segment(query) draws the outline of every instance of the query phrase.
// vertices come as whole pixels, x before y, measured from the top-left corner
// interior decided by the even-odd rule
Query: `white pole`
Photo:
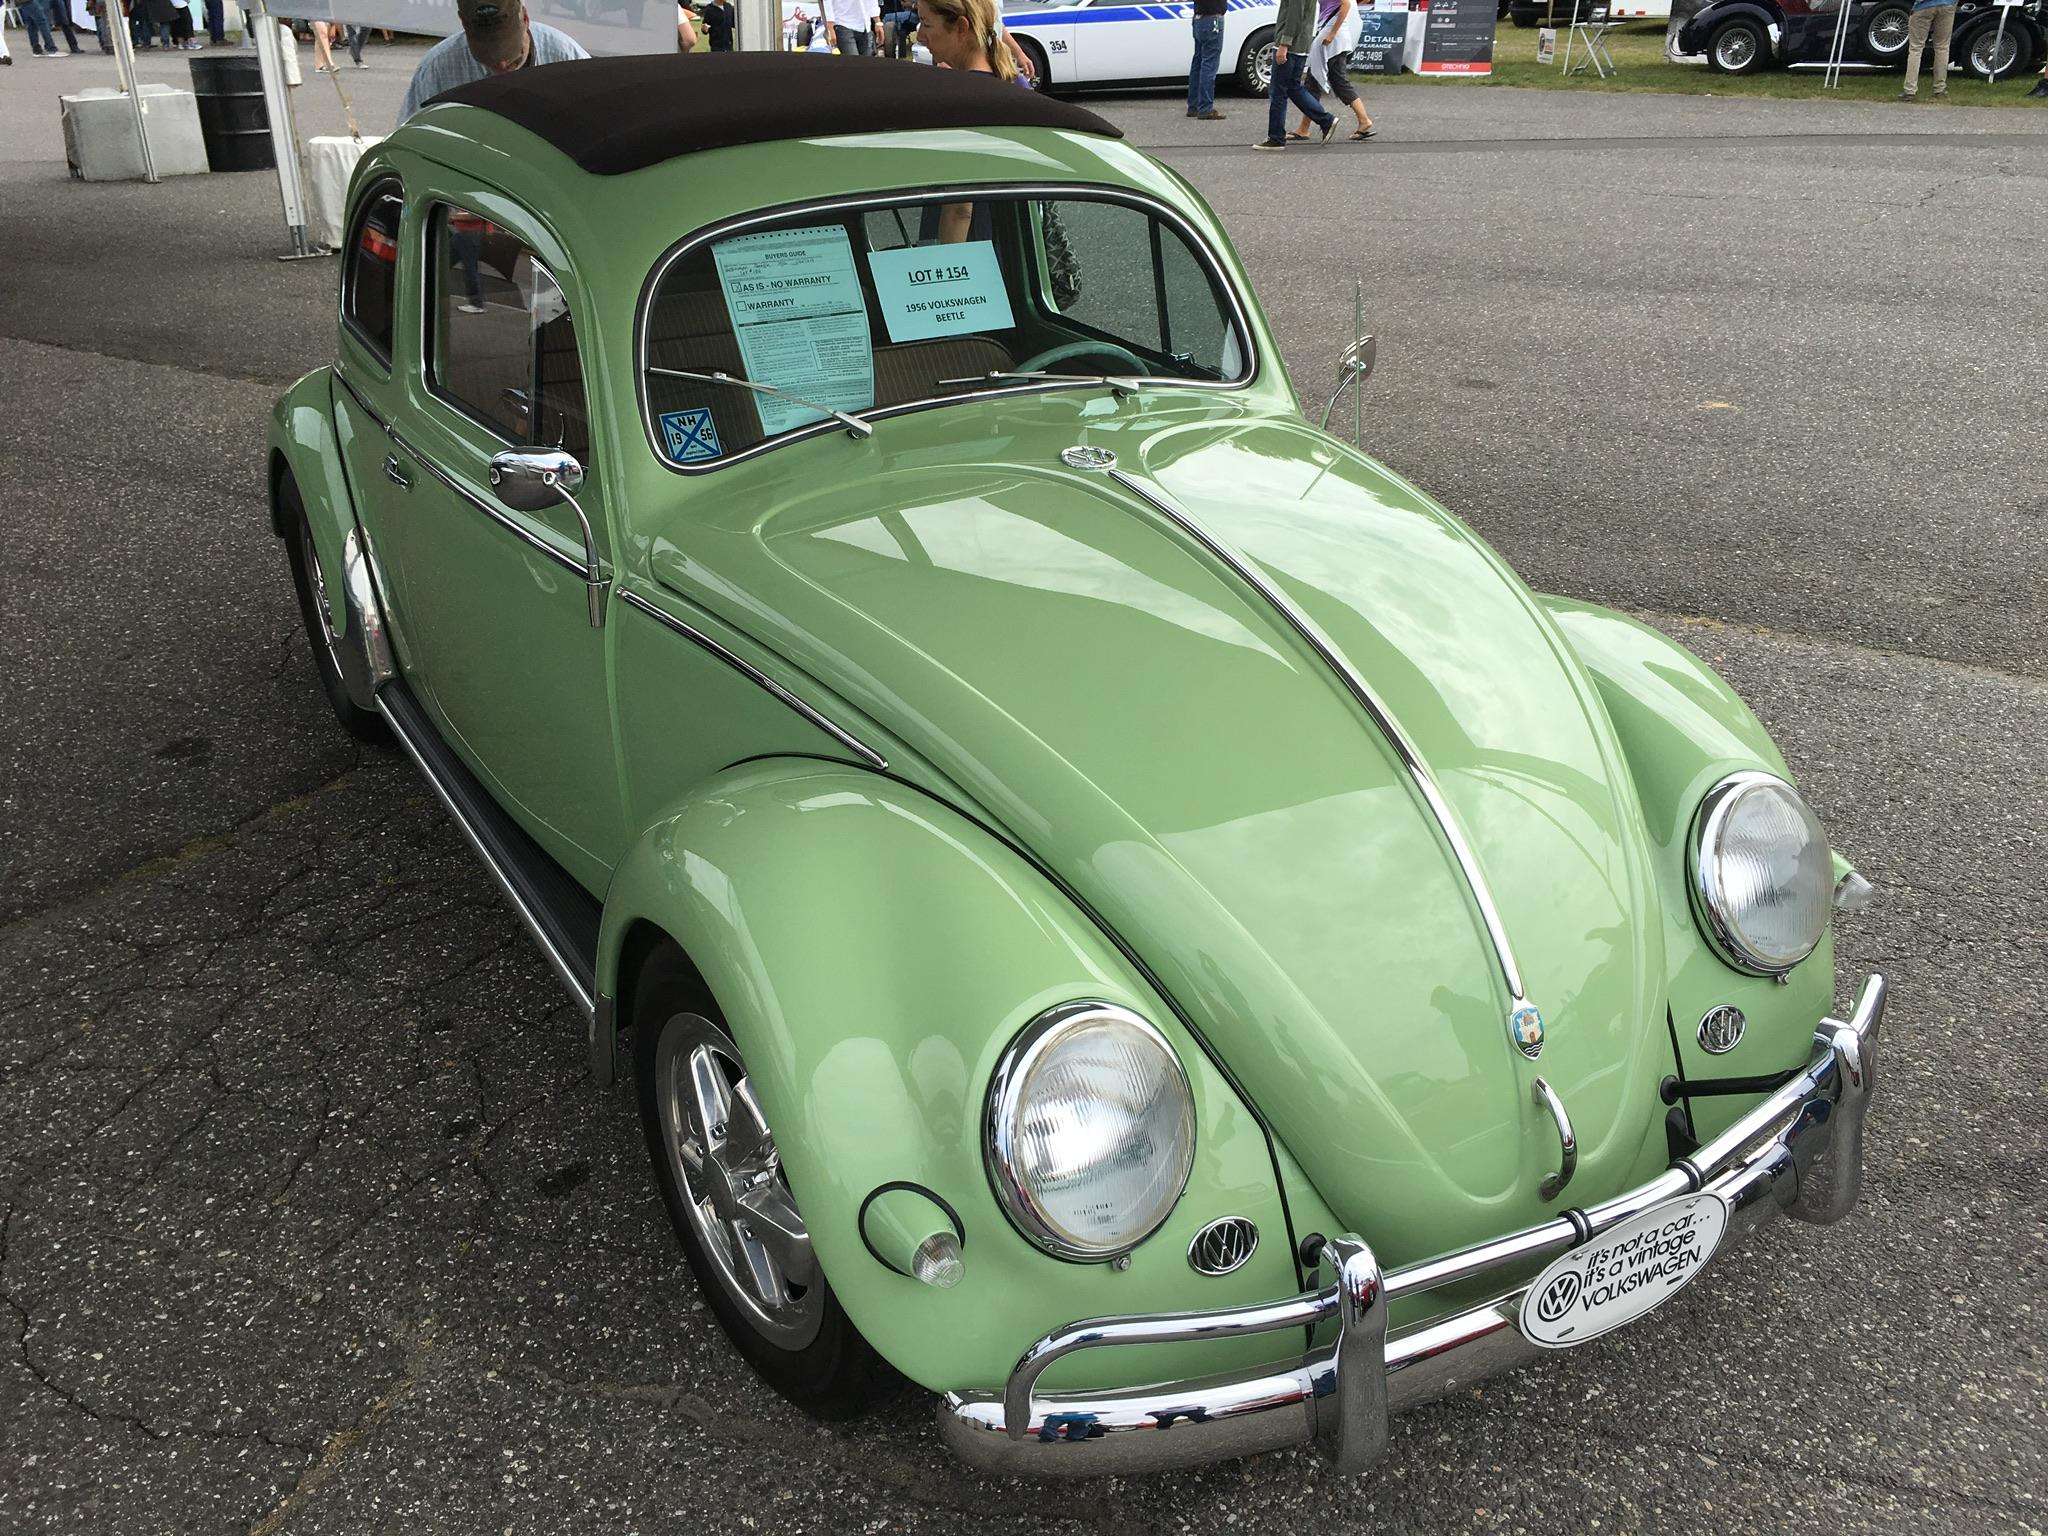
[[[1839,88],[1851,12],[1850,0],[1837,0],[1838,12],[1832,40],[1830,56],[1823,81],[1823,89]]]
[[[2008,19],[2012,6],[2018,0],[1999,0],[1999,19],[1997,32],[1991,57],[1991,66],[1987,82],[1995,84],[1999,73],[1998,62]]]
[[[268,11],[268,0],[254,0],[253,24],[284,220],[291,240],[291,249],[281,260],[321,254],[308,240],[306,204],[295,119],[289,86],[285,80],[279,26]]]
[[[742,51],[779,51],[782,46],[782,32],[779,0],[736,0],[737,46]]]
[[[128,19],[122,15],[119,0],[105,0],[100,21],[112,44],[119,86],[130,102],[146,183],[158,183],[147,129],[146,113],[135,72],[135,63]]]

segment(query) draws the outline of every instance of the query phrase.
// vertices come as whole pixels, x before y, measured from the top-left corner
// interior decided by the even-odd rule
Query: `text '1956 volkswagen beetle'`
[[[350,730],[395,736],[434,785],[588,1015],[593,1078],[631,1077],[660,1188],[703,1293],[738,1347],[781,1392],[821,1414],[856,1410],[881,1362],[937,1393],[944,1440],[976,1466],[1019,1472],[1130,1471],[1318,1440],[1351,1471],[1380,1455],[1392,1410],[1643,1315],[1764,1215],[1834,1221],[1854,1204],[1885,984],[1863,980],[1847,1020],[1832,1018],[1831,905],[1868,889],[1832,851],[1756,718],[1698,659],[1614,611],[1532,595],[1480,540],[1411,485],[1305,421],[1238,259],[1199,196],[1090,113],[984,79],[901,65],[742,56],[585,61],[505,76],[445,95],[365,156],[353,186],[336,359],[284,396],[271,435],[272,494],[328,698]]]

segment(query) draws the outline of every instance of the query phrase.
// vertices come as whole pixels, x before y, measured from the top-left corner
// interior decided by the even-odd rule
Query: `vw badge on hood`
[[[1708,1011],[1701,1019],[1697,1028],[1697,1038],[1703,1050],[1710,1054],[1723,1054],[1733,1049],[1742,1039],[1746,1026],[1746,1017],[1740,1009],[1731,1005],[1720,1005]]]
[[[1242,1267],[1253,1256],[1259,1241],[1258,1228],[1250,1220],[1238,1217],[1226,1217],[1213,1222],[1202,1228],[1191,1241],[1188,1252],[1189,1265],[1198,1273],[1214,1276],[1226,1275]]]
[[[1531,1003],[1524,1002],[1516,1006],[1509,1017],[1509,1026],[1512,1039],[1521,1053],[1532,1060],[1540,1056],[1544,1041],[1544,1023],[1539,1009]]]
[[[1060,458],[1067,466],[1078,469],[1101,470],[1113,469],[1118,461],[1113,450],[1095,446],[1079,445],[1062,450]]]

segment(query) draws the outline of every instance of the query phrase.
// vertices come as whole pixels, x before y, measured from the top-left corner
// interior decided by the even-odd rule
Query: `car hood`
[[[1617,1191],[1663,1159],[1658,1080],[1669,1064],[1659,913],[1634,794],[1592,685],[1532,596],[1475,537],[1399,479],[1301,423],[1249,417],[1220,426],[1210,417],[1178,428],[1093,426],[1085,436],[1278,584],[1385,703],[1429,766],[1474,849],[1547,1032],[1540,1061],[1525,1060],[1509,1037],[1507,991],[1471,891],[1399,757],[1333,672],[1244,580],[1118,479],[1061,463],[1062,437],[1021,432],[940,454],[883,456],[851,483],[774,482],[784,493],[731,518],[695,561],[657,540],[652,564],[883,722],[1052,869],[1146,962],[1339,1219],[1397,1264],[1545,1217],[1536,1186],[1559,1162],[1559,1134],[1531,1090],[1539,1071],[1563,1097],[1582,1144],[1574,1202]]]

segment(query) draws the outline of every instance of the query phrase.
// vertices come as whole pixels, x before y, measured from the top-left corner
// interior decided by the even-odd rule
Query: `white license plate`
[[[1680,1290],[1705,1268],[1727,1229],[1728,1205],[1719,1195],[1700,1194],[1657,1205],[1559,1257],[1532,1282],[1520,1308],[1519,1326],[1526,1339],[1543,1348],[1566,1348],[1597,1338],[1642,1316]]]

